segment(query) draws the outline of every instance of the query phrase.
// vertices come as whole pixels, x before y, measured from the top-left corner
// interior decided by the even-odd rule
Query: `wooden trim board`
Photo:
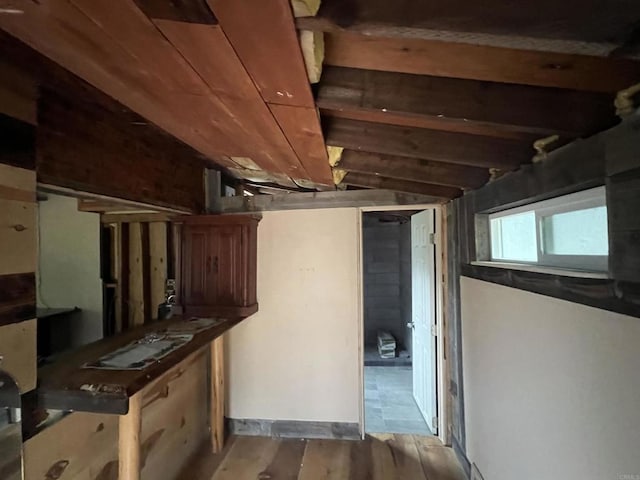
[[[227,418],[228,427],[231,434],[239,435],[258,436],[268,436],[278,438],[306,438],[329,439],[341,439],[360,440],[359,423],[339,422],[305,421],[285,420],[239,419]]]

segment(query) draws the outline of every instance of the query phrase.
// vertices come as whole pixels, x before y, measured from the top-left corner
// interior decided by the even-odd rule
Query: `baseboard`
[[[471,479],[471,464],[462,448],[453,434],[451,437],[452,443],[452,447],[465,473],[467,479]]]
[[[227,418],[227,422],[228,430],[231,434],[253,436],[265,436],[279,438],[303,438],[326,439],[336,439],[357,440],[361,439],[359,425],[356,423],[280,420],[246,419],[237,419]]]

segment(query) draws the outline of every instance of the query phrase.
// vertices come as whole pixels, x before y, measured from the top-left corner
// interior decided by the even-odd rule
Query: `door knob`
[[[407,327],[412,329],[415,328],[415,323],[413,322],[408,322],[407,325]]]

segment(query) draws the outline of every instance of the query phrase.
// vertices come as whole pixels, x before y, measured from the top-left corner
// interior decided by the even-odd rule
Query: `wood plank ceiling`
[[[640,4],[635,0],[560,2],[442,0],[423,2],[416,0],[324,0],[317,15],[295,19],[289,0],[37,0],[0,0],[0,28],[75,74],[194,149],[235,177],[270,187],[255,191],[335,188],[380,188],[450,199],[489,181],[491,168],[505,173],[532,161],[534,140],[558,134],[557,146],[615,125],[614,93],[640,81],[638,50]],[[299,41],[299,31],[314,31],[324,43],[324,66],[320,82],[311,89]],[[326,145],[343,148],[341,159],[328,160]],[[297,7],[314,4],[297,0]]]

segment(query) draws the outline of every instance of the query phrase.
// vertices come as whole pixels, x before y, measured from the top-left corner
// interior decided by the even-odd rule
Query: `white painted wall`
[[[72,325],[64,325],[65,330],[70,329],[72,345],[77,346],[102,338],[103,319],[102,310],[102,290],[100,274],[100,221],[99,214],[78,211],[76,198],[48,194],[48,200],[39,202],[39,253],[38,284],[38,306],[52,308],[77,306],[83,311],[79,314],[74,314]]]
[[[467,450],[468,458],[477,464],[486,480],[617,480],[621,478],[640,478],[640,319],[626,316],[468,278],[461,278],[464,385]]]
[[[232,418],[344,422],[358,422],[360,398],[360,349],[358,312],[360,300],[358,292],[359,275],[358,210],[352,208],[275,212],[265,212],[258,228],[258,290],[259,312],[232,329],[227,336],[228,371],[228,416]]]

